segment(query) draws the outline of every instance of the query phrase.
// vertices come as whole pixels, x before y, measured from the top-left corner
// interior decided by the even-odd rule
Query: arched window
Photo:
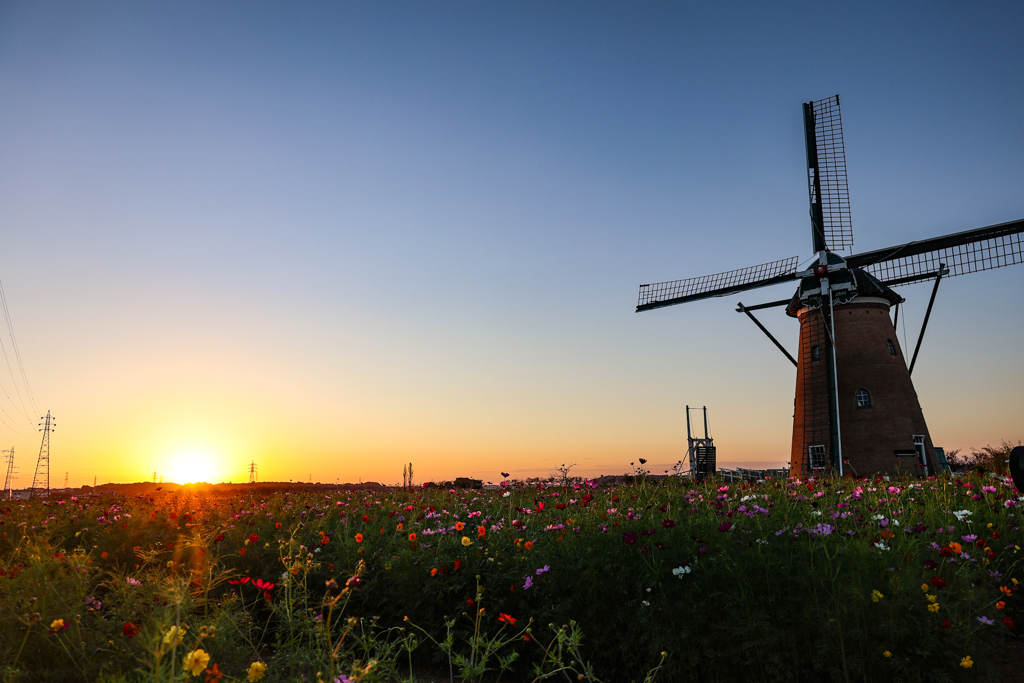
[[[864,389],[857,389],[856,394],[857,408],[870,407],[871,403],[870,395],[868,391]]]
[[[887,347],[891,355],[896,355],[896,351],[895,346],[892,340],[887,338],[886,343]]]

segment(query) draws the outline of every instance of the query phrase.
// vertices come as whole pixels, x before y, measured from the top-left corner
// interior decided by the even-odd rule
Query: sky
[[[563,463],[585,476],[626,472],[641,457],[655,474],[670,468],[686,451],[685,406],[707,406],[720,465],[779,466],[789,457],[796,371],[736,307],[789,297],[788,285],[637,314],[637,285],[719,272],[811,252],[801,102],[841,94],[856,253],[1024,217],[1024,5],[1018,2],[815,3],[515,2],[268,3],[264,2],[2,2],[0,15],[0,275],[28,384],[23,381],[5,328],[0,446],[16,448],[17,486],[30,486],[40,446],[37,417],[52,410],[51,485],[120,481],[247,481],[251,462],[262,480],[400,482],[403,463],[413,463],[416,480],[544,476]],[[949,450],[1024,439],[1024,265],[944,280],[913,376],[933,441]],[[901,343],[913,349],[931,289],[902,287]],[[798,324],[776,308],[759,317],[792,352]]]

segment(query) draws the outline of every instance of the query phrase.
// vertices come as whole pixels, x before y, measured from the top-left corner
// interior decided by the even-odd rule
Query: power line
[[[21,376],[34,413],[38,413],[39,411],[29,384],[20,353],[20,349],[17,342],[2,285],[2,281],[0,281],[0,305],[2,308],[11,339],[12,345]]]

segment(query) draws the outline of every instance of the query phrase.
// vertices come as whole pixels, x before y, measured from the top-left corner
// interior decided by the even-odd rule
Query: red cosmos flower
[[[1014,628],[1014,623],[1011,617],[1007,616],[1002,619],[1002,621],[1007,628],[1012,629]]]
[[[230,579],[227,583],[234,585],[243,585],[251,581],[249,576],[243,578],[237,579]]]
[[[362,520],[365,524],[365,522],[369,522],[369,517],[368,515],[364,515],[362,516]]]
[[[453,571],[457,570],[461,568],[461,560],[455,560],[453,566]]]
[[[213,542],[215,543],[219,543],[223,541],[225,537],[224,533],[220,533],[214,540]]]
[[[947,629],[951,628],[951,621],[947,620],[944,620],[940,628]]]
[[[993,539],[998,539],[1001,537],[1001,533],[998,531],[993,531],[992,534]]]
[[[948,547],[942,547],[940,551],[940,555],[943,557],[951,557],[953,553],[951,549]]]
[[[499,622],[505,622],[513,626],[516,624],[517,619],[507,614],[503,613],[499,613]]]
[[[269,591],[273,589],[276,584],[267,582],[265,582],[261,579],[256,579],[253,584],[258,588],[265,591]]]
[[[241,555],[245,555],[246,550],[244,547],[239,550],[239,554]]]
[[[946,582],[943,578],[936,576],[930,579],[930,583],[937,589],[944,588],[946,587]]]
[[[282,526],[283,525],[279,522],[278,521],[275,525],[276,530],[277,529],[280,529]]]
[[[661,525],[666,529],[670,529],[675,528],[676,524],[674,520],[668,519],[663,519]]]
[[[523,641],[526,642],[532,642],[533,640],[530,634],[528,633],[527,633],[523,635]]]
[[[721,524],[717,529],[721,532],[727,532],[732,528],[733,524],[731,521],[727,520]]]
[[[204,678],[204,683],[219,683],[224,673],[219,670],[218,666],[215,662],[212,667],[205,669]]]
[[[139,634],[141,630],[141,626],[136,625],[131,622],[126,622],[123,626],[122,632],[124,636],[130,638],[134,637]]]
[[[466,602],[469,607],[473,607],[475,604],[474,600],[471,598],[470,598],[466,600]]]
[[[417,536],[415,532],[413,532],[409,534],[408,539],[410,542],[415,542],[417,538]]]
[[[638,538],[636,532],[624,532],[622,535],[622,539],[624,543],[629,544],[635,544]]]
[[[258,540],[258,534],[254,533],[249,535],[249,539],[248,539],[250,543],[256,543]]]
[[[171,512],[168,517],[171,520],[176,520],[178,516],[176,515],[178,514]]]

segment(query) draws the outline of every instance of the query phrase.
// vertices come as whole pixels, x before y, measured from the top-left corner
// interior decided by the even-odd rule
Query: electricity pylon
[[[42,440],[32,487],[30,497],[38,497],[43,490],[48,498],[49,493],[49,441],[50,433],[54,430],[56,422],[49,411],[43,419],[45,421],[38,424],[42,427],[38,430],[43,432]]]
[[[249,483],[252,484],[256,483],[258,477],[257,466],[254,461],[251,461],[249,472]]]
[[[14,447],[11,448],[2,452],[7,455],[7,466],[6,479],[4,487],[9,500],[13,498],[13,492],[12,487],[13,483],[14,461]]]

